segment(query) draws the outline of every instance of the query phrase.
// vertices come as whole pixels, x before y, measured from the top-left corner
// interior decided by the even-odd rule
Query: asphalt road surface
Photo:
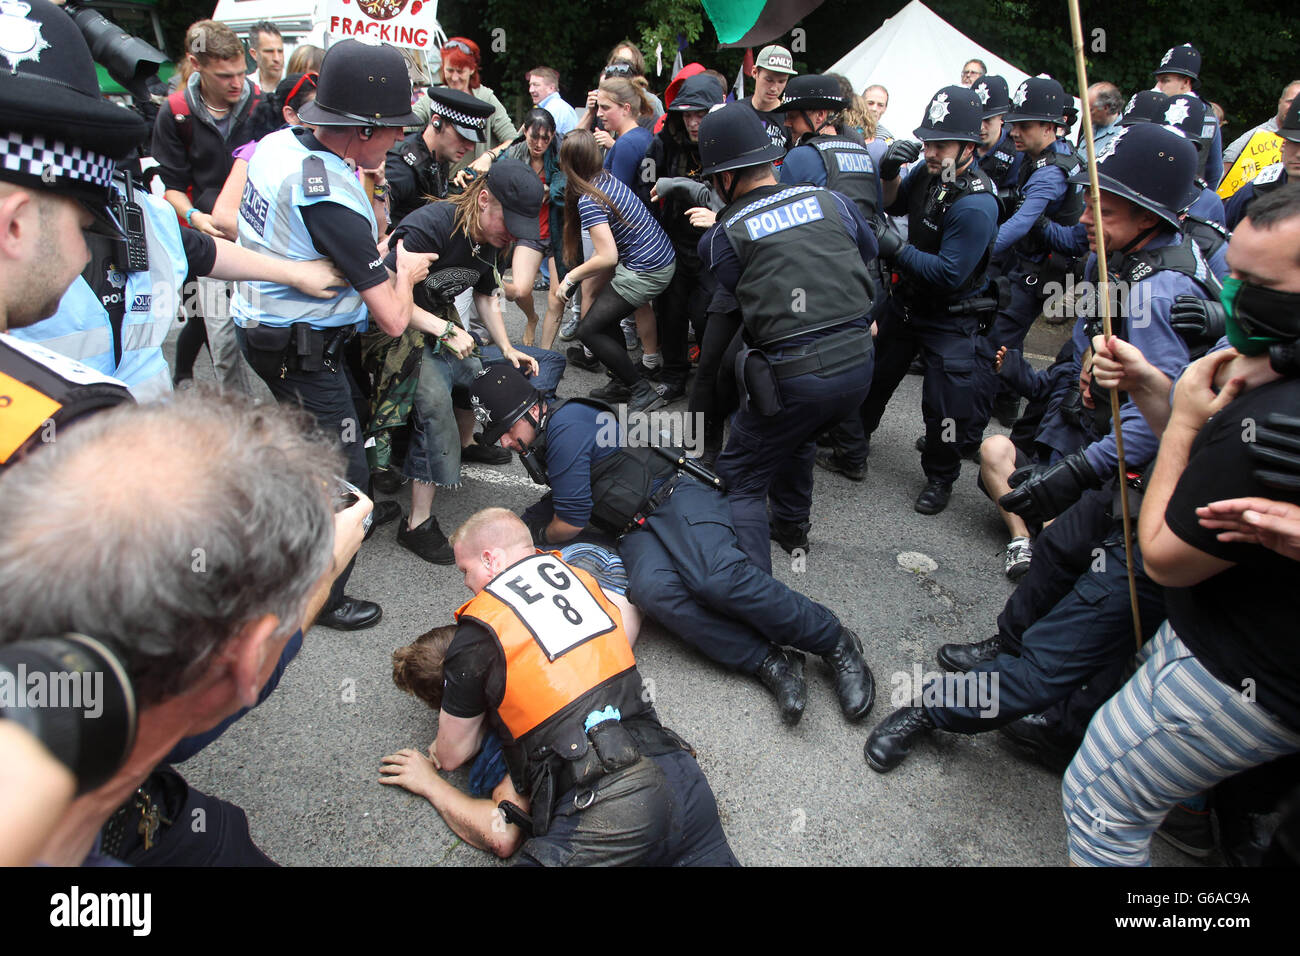
[[[861,636],[877,685],[877,703],[864,721],[851,725],[841,716],[827,672],[818,660],[808,660],[809,705],[796,728],[782,726],[773,698],[753,679],[725,671],[655,624],[646,624],[635,653],[662,720],[693,744],[714,792],[733,851],[746,866],[886,865],[890,866],[1063,865],[1067,858],[1059,776],[1024,759],[996,733],[972,737],[936,733],[893,772],[883,776],[868,769],[861,751],[869,729],[891,712],[891,694],[909,694],[913,672],[938,670],[933,656],[941,643],[985,640],[1013,586],[1002,574],[1006,534],[992,505],[975,487],[976,466],[967,461],[949,507],[937,517],[921,516],[911,506],[924,481],[913,442],[922,431],[919,377],[909,376],[897,392],[872,443],[869,477],[860,483],[817,469],[809,552],[801,568],[773,543],[774,576],[830,607]],[[281,865],[495,865],[497,860],[458,839],[423,798],[378,783],[381,756],[405,747],[426,748],[436,736],[437,716],[391,683],[391,652],[433,626],[452,622],[452,611],[471,596],[455,568],[428,564],[397,545],[391,523],[362,548],[348,590],[384,607],[380,625],[354,634],[314,628],[272,697],[181,769],[192,785],[246,809],[255,841]],[[459,489],[439,489],[433,511],[447,534],[477,509],[493,505],[519,510],[541,496],[516,460],[504,466],[467,465]],[[1035,328],[1026,348],[1042,368],[1067,334],[1065,328]],[[578,395],[605,381],[604,375],[571,368],[561,384],[560,395]],[[1158,865],[1193,865],[1190,859],[1155,839],[1152,860]],[[506,321],[515,342],[522,331],[522,314],[509,305]],[[205,351],[199,362],[199,379],[212,377]],[[409,508],[408,488],[394,498]],[[448,777],[463,788],[464,771]]]

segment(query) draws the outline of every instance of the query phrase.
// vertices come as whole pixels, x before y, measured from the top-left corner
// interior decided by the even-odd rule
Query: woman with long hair
[[[675,269],[675,254],[670,240],[646,207],[626,185],[602,167],[601,153],[591,132],[575,129],[566,136],[560,150],[560,166],[567,180],[563,254],[570,263],[579,261],[582,229],[589,231],[594,254],[569,271],[562,282],[551,285],[543,331],[544,348],[553,341],[563,303],[582,282],[583,314],[579,324],[579,338],[616,377],[607,387],[592,392],[592,396],[616,402],[629,401],[630,410],[651,410],[663,404],[663,398],[648,379],[646,366],[635,366],[628,355],[618,321],[634,312],[639,328],[654,328],[653,299],[667,287]]]
[[[562,230],[565,180],[560,168],[556,128],[553,115],[545,108],[533,107],[524,118],[525,140],[507,149],[506,157],[526,161],[546,189],[539,220],[540,232],[539,247],[535,249],[522,243],[517,245],[512,260],[512,281],[502,285],[504,295],[521,309],[526,319],[526,327],[522,337],[522,344],[529,347],[535,345],[538,317],[533,300],[534,286],[542,259],[546,258],[549,274],[556,283],[562,280],[553,251],[562,240]]]

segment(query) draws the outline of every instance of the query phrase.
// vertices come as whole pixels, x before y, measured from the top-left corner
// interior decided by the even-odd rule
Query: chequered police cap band
[[[431,100],[435,111],[440,117],[450,120],[454,123],[468,128],[485,130],[488,117],[471,117],[441,103],[435,100]]]
[[[108,189],[111,185],[115,164],[109,157],[81,147],[47,139],[40,134],[25,134],[11,131],[0,140],[0,164],[6,171],[22,173],[53,183],[63,180],[73,180]]]

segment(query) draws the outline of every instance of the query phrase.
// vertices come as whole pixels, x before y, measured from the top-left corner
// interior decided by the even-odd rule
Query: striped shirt
[[[579,196],[578,206],[582,227],[587,230],[598,224],[607,224],[613,235],[621,264],[628,269],[639,272],[655,271],[666,267],[676,259],[670,239],[638,197],[618,179],[604,171],[592,184],[606,194],[624,219],[609,212],[603,204],[587,195]]]

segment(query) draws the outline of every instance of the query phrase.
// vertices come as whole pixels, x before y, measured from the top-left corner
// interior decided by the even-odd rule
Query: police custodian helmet
[[[835,112],[845,109],[846,103],[838,83],[834,78],[817,74],[806,74],[792,77],[787,83],[779,110],[790,111],[829,110]]]
[[[483,426],[481,444],[493,445],[535,405],[542,401],[542,395],[518,369],[507,362],[486,367],[469,386],[471,407],[478,423]]]
[[[1155,123],[1142,123],[1121,128],[1105,145],[1097,156],[1097,172],[1100,189],[1121,197],[1153,213],[1174,227],[1179,228],[1179,211],[1185,207],[1197,169],[1196,149],[1182,134]],[[1081,169],[1069,178],[1072,184],[1086,185],[1090,182],[1087,169]]]
[[[1044,77],[1031,77],[1022,82],[1017,88],[1012,98],[1012,109],[1004,118],[1005,122],[1039,121],[1061,124],[1067,110],[1074,105],[1058,81]]]
[[[148,138],[149,126],[135,113],[105,101],[100,94],[95,66],[79,29],[66,12],[46,0],[3,0],[0,4],[0,71],[5,74],[0,84],[0,179],[30,188],[37,188],[82,201],[95,215],[101,230],[117,234],[106,208],[111,199],[114,161],[122,159]]]
[[[984,75],[970,88],[981,100],[983,120],[1008,113],[1011,108],[1011,103],[1008,85],[1003,77],[996,75]]]
[[[423,120],[411,110],[411,86],[405,59],[396,48],[373,41],[356,38],[348,38],[330,46],[322,62],[315,100],[298,112],[303,123],[318,126],[353,126],[398,127],[419,125]]]
[[[786,153],[781,146],[773,144],[756,112],[744,102],[736,102],[711,111],[703,118],[699,131],[699,149],[703,176],[780,160]]]
[[[981,142],[981,128],[984,110],[979,95],[973,90],[959,86],[947,86],[933,96],[924,113],[921,126],[914,130],[914,135],[923,142],[938,141]]]
[[[1171,48],[1165,53],[1158,67],[1152,71],[1153,75],[1172,74],[1183,75],[1197,80],[1202,63],[1202,56],[1189,42],[1182,45]]]

